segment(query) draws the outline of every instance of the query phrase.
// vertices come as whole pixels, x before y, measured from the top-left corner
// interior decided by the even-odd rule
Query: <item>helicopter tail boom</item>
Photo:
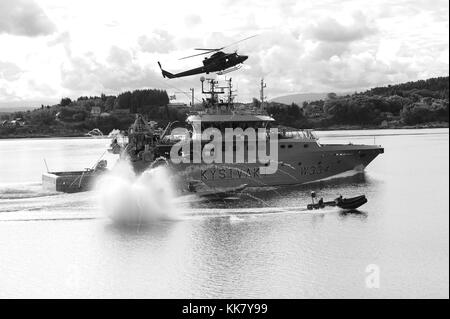
[[[158,64],[162,72],[163,77],[166,78],[166,77],[170,79],[175,77],[174,74],[171,73],[163,69],[162,68],[162,67],[159,61]]]

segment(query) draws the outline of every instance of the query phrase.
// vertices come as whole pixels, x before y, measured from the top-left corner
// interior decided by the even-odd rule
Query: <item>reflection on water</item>
[[[349,210],[347,211],[341,211],[339,212],[339,216],[343,218],[357,218],[361,220],[363,220],[367,218],[368,217],[368,213],[364,211],[360,210]]]
[[[370,188],[375,191],[377,186],[377,181],[367,177],[364,171],[348,177],[313,183],[305,185],[293,185],[289,186],[249,188],[238,197],[234,196],[226,198],[206,199],[190,204],[191,207],[207,208],[213,206],[217,208],[261,207],[285,207],[289,204],[289,207],[300,207],[305,208],[307,204],[311,202],[310,195],[311,191],[316,191],[318,195],[326,200],[332,200],[336,198],[340,195],[352,197],[362,192],[362,189],[366,189]]]
[[[356,297],[448,297],[449,236],[448,227],[448,130],[325,132],[321,133],[323,143],[372,143],[376,133],[376,143],[384,145],[385,151],[367,169],[365,173],[337,180],[297,186],[250,189],[249,195],[213,201],[203,200],[190,195],[175,203],[186,208],[172,221],[156,221],[152,224],[124,227],[113,224],[98,208],[96,192],[73,194],[46,194],[39,186],[43,156],[54,169],[74,169],[91,166],[102,152],[108,140],[72,139],[0,140],[0,297],[182,297],[186,298],[231,297],[251,298]],[[335,207],[314,211],[305,210],[312,190],[325,199],[366,194],[369,202],[356,211],[344,212]],[[380,289],[368,289],[365,284],[367,265],[380,266]]]

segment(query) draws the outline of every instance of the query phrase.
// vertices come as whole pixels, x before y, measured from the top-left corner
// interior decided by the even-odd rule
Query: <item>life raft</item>
[[[365,195],[355,197],[351,198],[338,198],[334,201],[336,201],[336,206],[337,206],[343,209],[356,209],[363,205],[368,201]]]

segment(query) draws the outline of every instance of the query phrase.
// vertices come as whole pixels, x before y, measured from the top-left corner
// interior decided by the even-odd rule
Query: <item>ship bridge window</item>
[[[307,144],[303,144],[303,145],[304,148],[308,148],[310,146]]]
[[[283,144],[279,146],[281,147],[279,148],[283,148],[283,149],[287,146]]]
[[[243,130],[244,131],[249,128],[251,128],[255,130],[255,132],[262,128],[266,128],[267,124],[266,122],[258,121],[241,122],[237,121],[231,121],[227,122],[202,122],[201,125],[201,130],[203,131],[211,127],[219,129],[223,134],[227,128],[233,129],[239,128]]]
[[[288,148],[292,148],[293,146],[294,145],[290,144],[289,143]]]

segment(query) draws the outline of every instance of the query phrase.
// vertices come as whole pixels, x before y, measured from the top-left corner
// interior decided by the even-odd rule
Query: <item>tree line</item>
[[[379,127],[386,123],[395,127],[406,125],[414,125],[433,122],[449,123],[449,77],[439,77],[423,80],[373,88],[364,92],[341,96],[331,93],[323,100],[306,102],[301,106],[294,104],[288,105],[272,102],[266,104],[266,111],[275,118],[279,124],[299,128],[326,128],[335,126],[352,125],[363,127]],[[166,90],[152,89],[145,89],[124,92],[118,95],[81,96],[75,100],[65,97],[61,99],[60,103],[52,106],[43,106],[31,111],[6,114],[1,115],[2,121],[22,118],[27,123],[26,127],[20,127],[0,126],[0,136],[18,133],[25,135],[39,134],[60,135],[78,134],[97,127],[106,133],[114,129],[126,130],[134,120],[134,113],[141,113],[150,120],[154,120],[163,125],[169,121],[184,121],[187,115],[187,109],[168,109],[169,99]],[[91,113],[93,107],[97,107],[104,116],[93,117]],[[260,101],[253,99],[253,107],[260,107]],[[312,116],[310,109],[315,110]]]
[[[364,92],[341,96],[331,92],[325,100],[306,102],[300,107],[296,105],[284,106],[277,103],[268,103],[267,110],[279,122],[284,125],[301,128],[325,128],[337,125],[354,125],[364,127],[376,127],[384,124],[393,126],[414,125],[433,122],[449,123],[449,77],[439,77],[431,79],[373,88]],[[308,108],[318,110],[320,114],[314,118],[307,112]]]
[[[170,120],[171,115],[167,107],[169,100],[168,94],[165,90],[153,89],[145,89],[141,90],[127,91],[115,96],[102,94],[99,96],[81,96],[74,100],[67,97],[63,97],[58,104],[52,106],[48,105],[32,110],[24,112],[16,112],[2,115],[2,121],[20,118],[24,119],[27,125],[23,127],[0,126],[0,135],[10,135],[14,134],[25,135],[53,134],[64,135],[78,135],[82,132],[86,132],[94,128],[99,128],[102,132],[107,133],[114,129],[118,129],[127,130],[135,118],[134,113],[139,113],[143,114],[150,119],[165,123]],[[100,112],[100,116],[92,116],[92,111],[94,107],[98,108],[97,113]]]

